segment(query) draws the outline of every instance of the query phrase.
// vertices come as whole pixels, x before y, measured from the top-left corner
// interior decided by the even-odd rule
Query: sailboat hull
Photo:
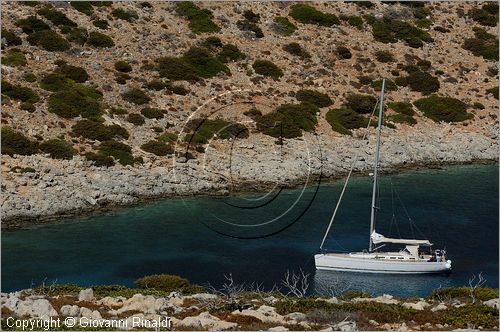
[[[401,274],[421,274],[444,273],[451,271],[451,261],[439,262],[430,262],[418,259],[413,260],[405,259],[399,260],[397,257],[393,260],[389,258],[380,258],[377,254],[359,253],[344,254],[340,253],[329,253],[327,254],[319,254],[315,255],[315,261],[316,269],[323,270],[344,271],[370,273]]]

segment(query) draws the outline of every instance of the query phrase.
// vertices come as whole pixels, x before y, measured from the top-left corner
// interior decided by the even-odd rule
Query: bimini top
[[[394,243],[398,244],[419,245],[426,245],[430,246],[432,245],[428,240],[406,239],[402,239],[388,238],[380,234],[375,231],[373,231],[372,235],[371,233],[371,238],[374,244],[383,243]]]

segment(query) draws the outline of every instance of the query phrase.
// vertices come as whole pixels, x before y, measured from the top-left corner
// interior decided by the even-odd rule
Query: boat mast
[[[371,214],[370,230],[369,239],[369,252],[373,252],[373,242],[371,236],[374,230],[374,229],[378,207],[376,205],[377,194],[378,184],[378,177],[377,179],[379,163],[380,147],[380,140],[382,123],[384,104],[384,97],[385,81],[385,77],[382,81],[381,93],[380,95],[379,108],[378,123],[377,134],[376,147],[374,168],[373,179],[372,205]]]

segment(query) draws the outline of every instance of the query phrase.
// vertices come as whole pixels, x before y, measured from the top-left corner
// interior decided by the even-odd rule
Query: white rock
[[[430,304],[424,301],[420,301],[416,303],[403,303],[403,305],[404,307],[416,310],[424,310],[429,307],[430,307]]]
[[[18,317],[27,316],[35,318],[46,319],[50,317],[57,316],[58,314],[56,310],[52,306],[48,300],[44,299],[26,299],[28,300],[18,302],[14,312]]]
[[[369,320],[369,324],[371,325],[378,326],[379,324],[377,321],[373,320]]]
[[[303,313],[298,312],[294,312],[285,316],[285,318],[288,318],[295,321],[296,322],[301,322],[307,320],[307,316]]]
[[[85,301],[90,302],[94,300],[94,297],[92,288],[88,288],[80,291],[78,297],[78,301]]]
[[[114,308],[123,306],[122,305],[124,300],[120,298],[116,298],[107,296],[98,301],[97,300],[97,304],[103,305],[109,307],[114,307]]]
[[[100,313],[96,310],[92,311],[91,309],[85,307],[81,307],[80,310],[80,316],[95,320],[99,320],[103,318],[102,317]]]
[[[289,329],[283,326],[278,326],[270,328],[269,327],[268,331],[289,331]]]
[[[256,318],[266,323],[287,324],[285,317],[275,312],[275,308],[269,306],[263,305],[256,310],[252,309],[245,309],[240,312],[239,310],[235,310],[232,314],[236,315],[251,316]]]
[[[119,314],[128,311],[138,311],[149,314],[153,314],[158,312],[162,309],[165,304],[166,300],[164,298],[160,298],[156,299],[152,296],[145,296],[141,294],[136,294],[132,297],[124,301],[123,305],[120,309],[112,311],[117,314]]]
[[[76,305],[65,305],[61,307],[60,312],[62,316],[74,317],[78,317],[80,313],[80,307],[79,307]]]
[[[196,294],[189,296],[184,297],[186,298],[190,298],[200,300],[214,300],[218,299],[218,296],[214,294],[204,293],[198,293],[200,294]]]
[[[353,321],[344,321],[334,325],[333,329],[335,330],[346,331],[357,331],[357,326],[355,322]]]
[[[432,312],[434,312],[442,310],[446,310],[447,308],[447,306],[445,304],[441,303],[436,306],[432,308],[431,309]]]
[[[482,302],[484,303],[482,304],[485,305],[489,307],[496,308],[498,309],[499,307],[499,299],[491,299],[487,301]]]
[[[264,301],[272,305],[273,305],[278,302],[278,299],[276,297],[272,296],[268,296],[268,297],[263,298]]]

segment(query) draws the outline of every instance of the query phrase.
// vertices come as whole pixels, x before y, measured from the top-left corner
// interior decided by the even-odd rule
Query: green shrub
[[[209,78],[214,76],[221,72],[229,73],[229,69],[220,61],[216,58],[211,55],[209,50],[205,48],[197,47],[192,47],[182,56],[182,60],[189,66],[195,70],[198,75],[205,78]]]
[[[137,88],[130,88],[129,90],[122,94],[123,99],[131,103],[133,103],[139,105],[148,104],[151,99],[145,92]]]
[[[359,7],[366,8],[372,8],[374,7],[374,3],[370,1],[352,1],[350,2],[359,6]]]
[[[105,167],[110,167],[114,165],[115,163],[113,158],[104,154],[100,153],[89,152],[85,154],[86,159],[92,161],[95,166],[100,167],[104,166]]]
[[[174,150],[171,146],[162,142],[154,140],[151,140],[141,146],[141,149],[147,152],[152,153],[158,156],[165,156],[168,154],[173,154]]]
[[[110,115],[111,114],[118,115],[123,115],[128,114],[128,111],[122,108],[116,108],[114,107],[109,110]]]
[[[273,27],[276,32],[280,34],[285,36],[289,36],[293,34],[297,29],[298,28],[285,17],[277,16],[279,17],[275,17]]]
[[[112,38],[106,35],[99,32],[93,31],[94,32],[90,32],[88,39],[88,43],[93,46],[95,47],[104,48],[109,48],[114,46],[114,42]]]
[[[109,29],[109,24],[107,20],[96,20],[92,21],[92,24],[97,27],[104,30]]]
[[[166,143],[172,143],[177,141],[178,139],[178,135],[175,133],[168,132],[164,133],[157,138],[158,141]]]
[[[152,81],[148,82],[144,85],[145,88],[149,90],[160,91],[166,88],[166,83],[158,79],[153,79]]]
[[[67,40],[63,38],[57,33],[51,30],[41,30],[43,31],[32,32],[27,38],[27,40],[30,44],[42,47],[43,48],[48,51],[64,51],[70,49],[70,44]]]
[[[271,61],[265,60],[256,60],[253,64],[252,66],[255,72],[258,74],[271,77],[277,80],[278,79],[282,76],[283,76],[283,71],[273,63]]]
[[[364,24],[362,17],[358,16],[350,16],[348,19],[348,21],[349,25],[353,26],[360,30],[364,29],[363,28],[363,22]]]
[[[371,84],[373,82],[373,78],[369,76],[359,76],[358,79],[360,84],[365,85]]]
[[[182,58],[165,57],[157,60],[158,62],[158,70],[161,77],[165,77],[172,80],[180,80],[195,81],[200,80],[200,77],[196,70],[184,62]]]
[[[34,32],[39,32],[45,30],[49,30],[50,28],[45,22],[39,19],[35,16],[29,16],[29,17],[16,21],[16,26],[20,27],[24,33],[29,34],[33,33]]]
[[[333,102],[328,95],[314,90],[300,90],[296,93],[295,97],[298,101],[305,102],[313,104],[320,108],[329,106],[333,104]]]
[[[345,292],[339,297],[343,300],[351,300],[355,298],[372,298],[372,295],[369,293],[365,291],[357,290],[351,290],[346,292]]]
[[[415,120],[412,116],[404,114],[393,114],[395,115],[390,115],[385,118],[395,123],[405,123],[411,125],[413,125],[417,123],[416,118]]]
[[[73,118],[81,115],[86,118],[94,118],[100,116],[102,113],[102,107],[101,103],[102,99],[102,93],[94,88],[80,84],[74,84],[70,89],[56,92],[49,97],[48,104],[48,110],[64,118]]]
[[[66,33],[66,39],[71,42],[73,42],[80,45],[84,45],[88,40],[89,36],[88,32],[85,28],[75,27],[71,27],[73,28],[65,29],[61,29],[61,32]]]
[[[486,10],[482,8],[472,8],[467,14],[467,16],[471,18],[475,21],[482,25],[494,27],[498,24],[498,14],[492,14],[490,13]]]
[[[35,103],[39,101],[39,96],[31,89],[27,87],[15,86],[6,81],[1,80],[2,93],[10,98],[15,100],[19,100],[25,102]]]
[[[145,119],[144,118],[141,114],[135,113],[130,113],[127,117],[127,121],[137,126],[142,125],[145,123]]]
[[[104,155],[112,157],[116,160],[123,165],[132,165],[136,162],[131,152],[131,147],[124,143],[113,140],[108,140],[103,142],[98,146],[98,150]]]
[[[180,277],[175,275],[159,274],[161,275],[154,275],[146,276],[142,278],[136,280],[135,283],[139,288],[147,289],[151,288],[158,291],[162,291],[168,293],[175,291],[180,292],[184,294],[191,294],[200,293],[204,291],[204,287],[190,283],[189,280]]]
[[[436,26],[432,29],[434,30],[442,33],[446,33],[450,32],[450,30],[445,28],[441,26]]]
[[[53,72],[55,73],[50,73],[45,75],[41,80],[40,83],[40,87],[46,90],[51,91],[57,91],[70,89],[74,82],[66,77],[65,75],[59,73]]]
[[[185,128],[188,133],[184,138],[184,141],[191,143],[202,144],[206,143],[215,136],[219,139],[240,138],[246,138],[249,134],[247,129],[243,124],[230,122],[220,119],[193,119],[188,122]]]
[[[385,43],[394,43],[399,40],[404,41],[411,47],[417,48],[422,47],[424,42],[433,42],[432,37],[426,32],[417,27],[414,26],[407,22],[385,18],[381,20],[375,20],[371,22],[373,35],[376,40]]]
[[[22,102],[20,106],[20,109],[24,110],[28,112],[32,113],[37,110],[34,104],[29,102]]]
[[[341,59],[348,59],[352,58],[352,55],[350,51],[347,47],[343,46],[338,46],[336,52],[337,50],[337,53]]]
[[[71,1],[70,4],[74,9],[87,15],[90,16],[93,14],[93,10],[92,3],[91,1]]]
[[[458,122],[473,118],[473,115],[466,112],[467,106],[466,104],[459,100],[451,97],[443,97],[434,95],[429,97],[420,99],[414,102],[414,104],[423,114],[436,122],[444,121],[447,122]]]
[[[304,58],[310,58],[311,56],[310,54],[297,43],[293,42],[294,43],[287,44],[283,46],[283,50],[293,55],[298,56]]]
[[[147,107],[149,108],[144,108],[141,110],[141,114],[145,117],[151,119],[160,119],[164,117],[164,113],[162,110],[154,108],[151,108]]]
[[[324,13],[318,10],[311,6],[303,4],[294,4],[291,8],[290,16],[296,20],[302,23],[307,24],[313,24],[330,27],[331,26],[340,24],[339,19],[334,14]]]
[[[1,148],[2,154],[11,155],[9,156],[18,155],[31,155],[37,153],[37,143],[32,141],[26,137],[22,134],[15,131],[8,127],[2,126],[1,131]]]
[[[125,10],[121,8],[116,8],[118,9],[114,9],[111,13],[111,15],[119,19],[125,20],[129,22],[133,22],[134,20],[139,18],[138,13],[132,10]]]
[[[204,42],[201,44],[205,47],[210,49],[215,48],[220,48],[224,45],[223,44],[220,38],[213,36],[209,36],[211,37],[206,38]]]
[[[238,47],[232,44],[225,44],[227,45],[223,45],[221,50],[217,56],[218,60],[224,63],[240,60],[245,58],[245,56],[238,48]]]
[[[105,141],[117,138],[121,138],[126,139],[130,136],[126,129],[116,124],[110,125],[105,125],[100,122],[89,120],[80,120],[72,127],[72,131],[77,135],[89,139],[94,140]]]
[[[132,67],[128,62],[121,60],[116,62],[115,61],[114,67],[117,71],[126,73],[132,71]]]
[[[206,9],[201,9],[192,2],[184,2],[176,2],[176,12],[190,21],[189,26],[192,31],[197,34],[209,32],[220,32],[220,27],[215,23],[212,20],[213,15],[210,10]]]
[[[439,91],[440,85],[439,80],[435,77],[428,73],[418,70],[409,72],[409,75],[405,77],[406,82],[409,87],[414,91],[418,91],[425,95],[428,94]]]
[[[181,85],[174,85],[170,83],[169,82],[166,86],[167,90],[168,90],[175,94],[180,95],[187,95],[189,92],[189,90],[188,90]]]
[[[66,64],[62,64],[58,66],[58,67],[55,71],[56,73],[60,73],[62,74],[69,79],[73,80],[75,82],[82,83],[86,82],[89,78],[89,76],[87,72],[84,68],[70,65]]]
[[[68,18],[66,15],[50,6],[46,6],[38,10],[38,14],[39,14],[47,19],[57,26],[77,26],[77,24]]]
[[[326,115],[326,120],[331,126],[333,130],[345,135],[352,135],[351,129],[361,128],[367,126],[367,119],[350,109],[344,108],[339,109],[333,109],[329,111]]]
[[[267,135],[274,137],[293,138],[302,136],[302,131],[306,131],[310,132],[314,131],[317,123],[316,113],[320,111],[316,105],[308,103],[302,103],[298,104],[284,104],[280,106],[272,112],[262,116],[256,117],[255,120],[257,123],[257,129]]]
[[[486,92],[492,94],[498,101],[499,97],[499,87],[497,86],[486,90]]]
[[[355,94],[350,94],[347,96],[347,100],[344,106],[358,113],[372,113],[374,108],[377,103],[377,98],[371,95]]]
[[[242,31],[250,31],[254,32],[256,38],[263,38],[264,36],[263,32],[259,26],[257,25],[258,19],[256,21],[254,20],[244,19],[246,20],[239,20],[237,23],[237,27]],[[259,18],[260,20],[260,15]]]
[[[57,139],[53,139],[42,142],[39,146],[40,150],[44,152],[49,154],[51,158],[56,159],[72,159],[75,154],[76,154],[76,150],[72,146],[72,145],[67,142],[63,140]]]
[[[385,84],[385,91],[395,91],[399,88],[398,87],[395,82],[389,79],[386,79]],[[382,85],[382,80],[376,80],[371,83],[371,87],[376,91],[381,91]]]
[[[385,63],[389,63],[394,61],[395,60],[393,55],[392,52],[384,50],[380,50],[375,53],[375,55],[376,59],[380,62]]]
[[[469,38],[464,40],[463,48],[470,51],[477,56],[481,56],[485,59],[490,60],[498,60],[499,46],[499,42],[497,37],[493,35],[488,33],[484,29],[477,28],[475,31],[475,38]]]
[[[10,30],[7,30],[2,28],[1,30],[1,34],[2,38],[5,38],[6,43],[8,47],[12,46],[21,45],[22,43],[22,39],[15,34],[15,33]]]
[[[410,103],[404,102],[389,102],[387,105],[388,107],[398,113],[407,115],[412,116],[415,114],[413,107]]]
[[[18,49],[9,49],[2,58],[2,64],[8,66],[25,66],[27,63],[26,57],[22,51]]]
[[[481,305],[468,305],[457,308],[453,306],[439,315],[440,324],[448,324],[456,328],[466,328],[470,329],[471,326],[481,327],[484,329],[492,329],[498,327],[499,314],[497,309]]]
[[[486,109],[485,108],[485,107],[482,103],[478,102],[474,102],[473,105],[474,108],[480,110]]]

